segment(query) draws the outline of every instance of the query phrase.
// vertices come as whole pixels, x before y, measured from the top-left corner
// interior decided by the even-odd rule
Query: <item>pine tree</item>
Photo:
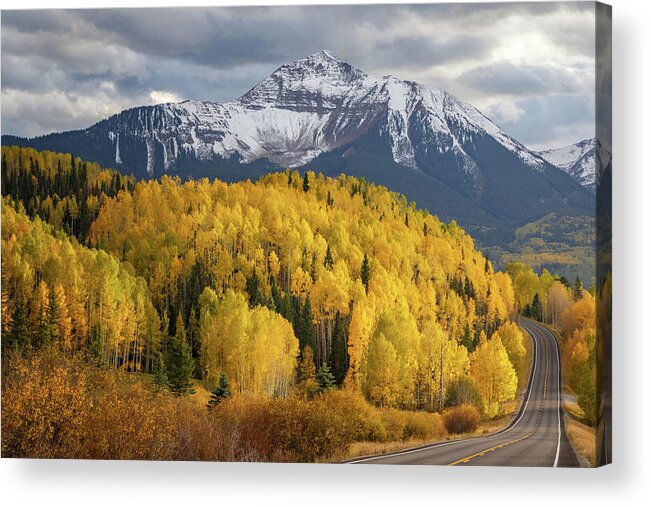
[[[188,326],[188,336],[193,356],[198,355],[201,348],[200,333],[200,315],[198,305],[192,307],[190,311]]]
[[[272,311],[275,312],[277,312],[277,308],[274,296],[271,294],[268,301],[266,306]]]
[[[469,324],[466,324],[463,337],[461,343],[469,351],[467,352],[471,352],[475,349],[474,337]]]
[[[227,377],[225,373],[221,373],[217,387],[211,392],[211,396],[209,400],[207,405],[209,410],[216,406],[222,401],[226,398],[231,398],[231,393],[229,383]]]
[[[175,339],[179,341],[187,341],[187,335],[184,322],[183,316],[183,312],[180,311],[177,316],[176,320],[175,329]]]
[[[50,322],[48,318],[48,308],[49,292],[45,283],[46,282],[40,282],[38,290],[38,299],[36,313],[37,311],[36,320],[35,339],[34,341],[37,348],[42,347],[46,347],[50,345],[51,331]]]
[[[574,301],[576,301],[580,300],[583,296],[583,285],[579,277],[577,275],[573,288],[573,297]]]
[[[303,183],[303,190],[304,192],[308,192],[310,188],[310,185],[308,173],[307,172],[304,174]]]
[[[301,327],[300,325],[301,336],[299,336],[299,344],[302,348],[306,345],[310,346],[314,350],[316,344],[315,339],[315,333],[314,329],[312,308],[309,296],[307,296],[303,308],[301,319]]]
[[[312,260],[310,270],[310,275],[313,283],[317,281],[318,276],[317,269],[317,263],[316,254],[312,254]]]
[[[540,298],[538,293],[536,293],[531,304],[530,313],[530,317],[541,322],[542,318],[542,306]]]
[[[178,396],[190,394],[194,394],[193,382],[195,371],[195,364],[190,346],[187,341],[182,317],[180,313],[176,322],[176,334],[169,353],[169,370],[168,374],[170,390]]]
[[[163,355],[160,351],[154,360],[153,373],[152,383],[157,391],[164,391],[169,389],[170,385],[167,368]]]
[[[31,339],[29,325],[27,306],[25,299],[21,297],[16,301],[16,305],[8,335],[8,340],[3,339],[2,342],[3,346],[6,345],[12,348],[21,348],[31,346]]]
[[[47,341],[48,345],[54,345],[58,343],[60,338],[58,326],[60,315],[59,303],[56,299],[55,291],[52,288],[49,292],[49,299],[47,309],[47,316],[49,335]]]
[[[344,322],[344,319],[340,316],[339,312],[337,312],[332,334],[332,339],[331,352],[329,356],[329,365],[336,383],[341,384],[346,376],[348,363],[347,344],[347,340]]]
[[[258,276],[255,267],[251,276],[247,281],[246,286],[247,293],[249,297],[249,306],[254,307],[260,305],[264,303],[264,298],[260,288],[260,280]]]
[[[371,274],[370,271],[370,265],[368,256],[365,254],[361,268],[361,272],[360,274],[361,280],[364,286],[367,293],[368,293],[368,286],[370,279]]]
[[[324,260],[324,265],[327,269],[331,270],[332,269],[334,265],[334,261],[331,252],[330,246],[328,244],[327,248],[326,253]]]
[[[321,392],[333,389],[336,387],[335,379],[326,363],[323,363],[319,369],[316,375],[316,379],[318,386],[318,392]]]

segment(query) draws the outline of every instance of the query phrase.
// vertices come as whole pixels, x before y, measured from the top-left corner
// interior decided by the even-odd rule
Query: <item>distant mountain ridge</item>
[[[596,138],[588,139],[566,146],[560,148],[550,149],[538,152],[539,155],[550,163],[558,167],[574,178],[578,183],[594,191],[598,171],[602,171],[607,167],[610,162],[611,156],[600,144]]]
[[[363,177],[401,193],[446,220],[455,219],[485,241],[550,212],[573,214],[592,213],[595,197],[570,176],[507,134],[479,111],[445,91],[389,76],[374,78],[323,50],[307,57],[282,66],[235,101],[223,103],[196,100],[134,108],[118,113],[84,130],[51,134],[31,139],[3,136],[3,143],[67,152],[146,178],[157,177],[166,173],[189,177],[209,176],[231,181],[257,177],[286,167],[336,174],[342,172]]]

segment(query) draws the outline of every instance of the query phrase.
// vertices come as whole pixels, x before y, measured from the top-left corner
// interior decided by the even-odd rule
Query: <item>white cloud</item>
[[[159,90],[150,90],[149,96],[151,100],[151,104],[173,103],[180,102],[182,99],[176,94],[172,92]]]
[[[577,141],[586,128],[573,126],[589,124],[595,115],[587,107],[576,111],[577,117],[569,117],[553,104],[556,96],[573,96],[575,102],[594,103],[594,7],[588,2],[526,3],[274,7],[270,8],[126,9],[8,11],[2,15],[2,116],[4,131],[24,135],[85,127],[125,107],[189,99],[234,100],[282,64],[323,48],[374,76],[390,75],[446,90],[479,108],[522,142],[543,144],[553,130],[568,143]],[[521,105],[522,96],[536,101],[536,111]],[[59,114],[40,114],[32,107],[36,103]],[[43,97],[63,101],[59,104],[44,104]]]

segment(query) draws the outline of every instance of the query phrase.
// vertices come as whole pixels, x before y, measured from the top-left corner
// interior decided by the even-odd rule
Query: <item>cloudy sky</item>
[[[390,74],[446,90],[478,107],[510,134],[532,148],[560,146],[594,136],[595,20],[593,3],[339,6],[321,7],[272,7],[2,11],[2,132],[28,136],[84,127],[131,106],[187,99],[230,100],[238,97],[282,64],[323,49],[374,76]]]

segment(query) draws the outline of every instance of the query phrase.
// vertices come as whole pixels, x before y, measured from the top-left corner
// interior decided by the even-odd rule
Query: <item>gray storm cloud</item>
[[[324,48],[373,76],[389,74],[447,90],[478,107],[516,137],[535,148],[569,143],[594,135],[594,12],[594,3],[575,2],[534,4],[463,4],[344,6],[6,11],[2,12],[2,132],[28,136],[84,127],[125,108],[165,100],[202,99],[222,101],[237,98],[280,65]]]

